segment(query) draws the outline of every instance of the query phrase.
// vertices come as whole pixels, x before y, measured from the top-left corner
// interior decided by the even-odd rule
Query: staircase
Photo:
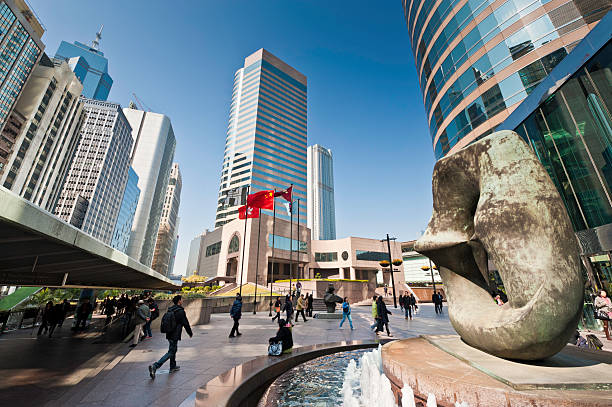
[[[327,308],[322,298],[314,298],[313,301],[313,312],[326,312],[327,310]]]

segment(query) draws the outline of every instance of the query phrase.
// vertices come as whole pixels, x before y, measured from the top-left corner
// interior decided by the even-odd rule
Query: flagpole
[[[296,229],[297,240],[296,238],[297,244],[297,251],[296,256],[297,264],[296,273],[297,271],[296,293],[297,291],[297,285],[299,282],[299,269],[300,257],[299,259],[300,251],[300,242],[299,223],[300,219],[299,206],[300,200],[298,197],[297,202],[297,216]]]
[[[257,251],[256,259],[256,267],[255,286],[254,303],[253,314],[256,314],[257,299],[257,295],[258,273],[259,259],[260,241],[261,219],[261,210],[259,210],[258,227]]]
[[[292,300],[292,272],[293,266],[292,268],[293,262],[293,233],[292,235],[293,229],[293,199],[291,199],[290,204],[290,258],[290,262],[289,285],[289,295]],[[293,184],[291,184],[292,188]]]
[[[274,266],[275,244],[275,228],[276,210],[275,199],[276,191],[274,188],[274,194],[273,217],[273,224],[272,243],[272,247],[271,270],[270,292],[269,307],[269,315],[271,318],[272,314],[271,309],[272,305],[273,287]]]
[[[242,291],[242,283],[243,279],[244,263],[245,250],[246,242],[246,237],[249,207],[248,206],[248,194],[250,189],[250,185],[247,185],[247,202],[245,210],[245,225],[244,229],[242,253],[241,266],[240,284],[239,293],[241,297]]]

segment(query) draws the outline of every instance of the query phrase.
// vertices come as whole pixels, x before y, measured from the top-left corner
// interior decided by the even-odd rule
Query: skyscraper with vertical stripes
[[[293,184],[294,199],[300,199],[300,222],[306,225],[307,151],[307,81],[304,75],[264,49],[260,49],[245,59],[244,66],[235,73],[231,107],[222,167],[215,226],[218,227],[238,217],[238,207],[246,203],[246,194],[269,189],[282,190]],[[290,219],[285,209],[277,209],[277,218]],[[278,200],[277,207],[283,208]]]

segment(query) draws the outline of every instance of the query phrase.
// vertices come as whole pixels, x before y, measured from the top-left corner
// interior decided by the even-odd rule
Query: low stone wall
[[[426,303],[432,303],[431,299],[433,294],[433,287],[410,287],[413,291],[419,302]],[[446,300],[446,295],[443,287],[436,286],[436,291],[441,292],[445,302]]]
[[[303,293],[313,293],[314,298],[323,298],[330,283],[335,287],[335,294],[342,298],[347,297],[349,298],[349,302],[353,303],[360,302],[368,298],[371,298],[375,293],[375,284],[370,282],[351,280],[328,281],[322,280],[300,280]],[[276,282],[275,285],[281,287],[285,290],[288,290],[289,286],[289,282]],[[295,283],[291,282],[294,288]]]

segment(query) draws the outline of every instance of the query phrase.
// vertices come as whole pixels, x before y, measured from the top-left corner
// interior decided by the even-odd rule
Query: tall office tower
[[[235,73],[231,107],[222,168],[215,225],[216,228],[238,217],[238,207],[246,202],[247,187],[250,187],[249,193],[271,189],[282,190],[293,184],[294,198],[300,198],[301,223],[306,223],[306,156],[307,134],[307,81],[305,76],[264,49],[260,49],[245,59],[244,66]],[[277,216],[285,219],[289,219],[285,211],[277,211]]]
[[[85,118],[80,131],[80,138],[59,199],[55,209],[55,214],[104,243],[110,244],[122,201],[128,175],[130,152],[133,142],[131,135],[131,128],[119,105],[115,103],[94,100],[81,97]]]
[[[1,0],[0,5],[0,171],[7,164],[9,154],[23,125],[24,118],[17,115],[11,122],[6,131],[3,130],[8,121],[14,106],[20,95],[23,88],[36,64],[41,57],[44,45],[41,41],[44,30],[34,14],[23,0]]]
[[[50,59],[44,53],[23,90],[20,98],[11,114],[10,123],[14,117],[23,118],[23,125],[18,133],[14,147],[8,157],[7,164],[0,172],[0,184],[48,211],[53,211],[69,166],[79,139],[79,132],[82,121],[82,104],[78,98],[82,90],[82,85],[64,61]]]
[[[163,207],[157,235],[156,243],[152,265],[153,269],[164,275],[169,275],[169,268],[170,260],[176,237],[178,225],[178,214],[180,203],[180,197],[182,185],[182,179],[178,163],[173,163],[163,202]]]
[[[131,165],[139,177],[138,186],[141,191],[134,218],[127,254],[146,266],[151,266],[167,187],[175,151],[176,141],[170,119],[166,115],[134,109],[132,104],[130,108],[124,108],[123,111],[131,126],[134,143],[131,155]]]
[[[108,72],[108,61],[103,52],[99,50],[99,43],[100,42],[103,25],[90,46],[76,41],[72,44],[62,40],[54,58],[66,60],[79,79],[83,84],[83,95],[87,98],[106,101],[112,86],[113,81]]]
[[[538,1],[510,0],[506,1],[480,0],[466,2],[454,0],[402,0],[427,116],[436,160],[492,132],[534,88],[577,44],[597,23],[612,6],[609,0],[584,1],[580,0]]]
[[[311,231],[311,238],[314,240],[336,240],[335,210],[334,191],[333,162],[333,158],[331,150],[316,144],[307,148],[307,199],[308,203],[307,218],[307,224]]]
[[[110,246],[126,254],[128,246],[134,217],[140,194],[140,190],[138,187],[138,182],[139,178],[133,168],[129,166],[128,173],[128,177],[123,196],[119,212],[115,226]]]
[[[199,235],[190,241],[190,245],[187,266],[185,275],[190,276],[198,273],[199,266],[200,262],[200,254],[202,253],[204,238],[208,230],[204,233]]]
[[[174,239],[174,241],[171,253],[169,262],[167,275],[169,276],[173,274],[173,268],[175,263],[179,240],[179,236],[178,232],[180,223],[180,217],[177,217],[176,226],[176,231]]]

